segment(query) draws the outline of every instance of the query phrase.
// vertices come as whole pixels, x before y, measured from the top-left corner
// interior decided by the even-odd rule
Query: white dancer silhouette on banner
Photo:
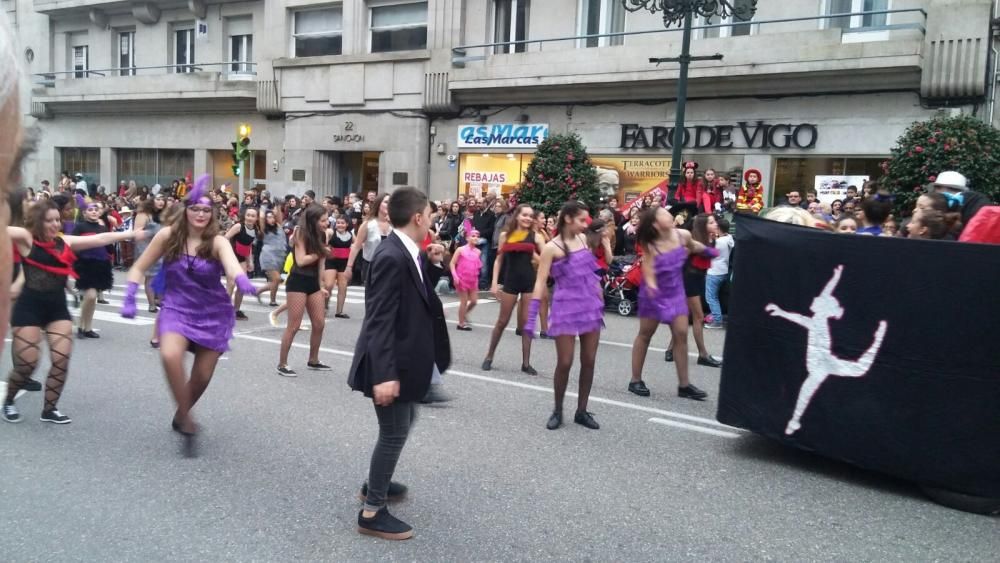
[[[817,390],[829,376],[848,377],[858,378],[864,376],[870,368],[881,346],[887,327],[887,320],[880,321],[873,343],[865,353],[855,361],[844,360],[834,355],[829,323],[831,319],[840,319],[844,312],[838,300],[833,296],[833,292],[840,279],[844,266],[836,266],[832,277],[823,290],[813,301],[810,307],[813,315],[807,316],[785,311],[772,303],[765,305],[765,311],[773,316],[785,319],[801,326],[808,331],[806,357],[807,378],[801,387],[794,412],[786,427],[785,434],[789,436],[801,428],[800,420]]]

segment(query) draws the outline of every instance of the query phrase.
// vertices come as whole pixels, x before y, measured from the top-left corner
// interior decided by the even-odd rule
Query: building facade
[[[186,1],[2,0],[17,32],[33,82],[21,100],[44,134],[40,150],[25,177],[34,184],[67,170],[109,187],[127,179],[150,185],[208,171],[216,184],[235,184],[231,155],[237,124],[250,123],[253,155],[242,176],[246,187],[265,187],[276,194],[315,192],[335,195],[415,184],[440,200],[464,193],[508,192],[515,188],[539,141],[551,133],[576,132],[582,137],[609,192],[628,199],[664,181],[669,168],[678,71],[674,63],[650,64],[650,57],[677,57],[682,33],[664,29],[661,16],[643,11],[628,13],[620,0],[303,0]],[[737,179],[748,168],[761,169],[770,200],[791,189],[813,188],[823,179],[877,177],[891,146],[908,125],[941,111],[970,113],[992,123],[996,70],[992,22],[995,6],[991,0],[760,0],[751,21],[696,18],[692,54],[722,56],[691,64],[684,157]]]

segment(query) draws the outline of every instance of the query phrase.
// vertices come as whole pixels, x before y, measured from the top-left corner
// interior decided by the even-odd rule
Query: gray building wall
[[[221,152],[229,151],[236,123],[253,124],[252,148],[267,151],[266,184],[274,193],[301,192],[309,186],[331,191],[344,189],[345,167],[356,167],[360,153],[379,153],[378,188],[391,190],[395,180],[427,188],[437,200],[457,194],[458,170],[447,158],[461,154],[455,147],[457,127],[482,113],[489,123],[513,122],[519,114],[528,114],[532,123],[548,123],[553,131],[578,131],[595,154],[628,154],[617,145],[621,124],[672,125],[677,66],[650,66],[648,56],[677,56],[679,32],[627,35],[622,45],[584,48],[578,39],[527,45],[525,53],[495,54],[491,48],[469,48],[468,53],[485,59],[452,66],[452,47],[490,43],[494,37],[494,0],[429,0],[427,48],[400,52],[369,54],[369,3],[364,0],[343,0],[343,55],[296,58],[291,53],[293,10],[331,4],[314,0],[207,1],[208,35],[196,43],[197,63],[225,62],[228,17],[252,17],[254,80],[230,80],[223,68],[207,66],[191,76],[160,69],[138,70],[136,76],[72,79],[60,74],[49,87],[27,87],[22,98],[26,113],[36,117],[44,135],[40,151],[25,173],[30,184],[58,177],[59,147],[95,147],[101,150],[101,181],[116,184],[116,148],[183,148],[195,151],[195,167],[210,167]],[[695,31],[694,54],[724,53],[724,60],[692,65],[692,99],[687,110],[689,125],[760,121],[816,124],[820,134],[817,146],[802,155],[883,156],[910,122],[933,115],[934,106],[947,105],[957,111],[988,113],[985,96],[961,96],[930,102],[920,78],[928,72],[930,41],[988,36],[991,0],[890,0],[890,9],[922,8],[929,13],[890,14],[890,30],[841,31],[824,20],[760,23],[781,18],[814,18],[822,13],[829,0],[760,0],[751,37],[705,38]],[[4,0],[23,46],[35,55],[25,69],[37,75],[68,70],[73,41],[89,44],[91,69],[115,67],[116,31],[136,29],[136,66],[159,66],[173,64],[173,28],[196,21],[185,0],[156,2],[163,9],[154,23],[143,23],[130,2],[79,0]],[[529,40],[571,37],[581,34],[581,0],[532,0],[527,24]],[[767,182],[776,159],[792,151],[769,150],[727,151],[726,163],[739,154],[744,167],[762,168]],[[639,11],[626,17],[626,32],[662,30],[662,16]],[[445,77],[450,108],[430,107],[429,74]],[[956,76],[993,74],[986,39],[973,70]],[[275,94],[273,103],[262,101],[261,90]],[[694,151],[692,156],[711,160],[711,153]],[[638,152],[655,156],[667,153],[661,149]]]

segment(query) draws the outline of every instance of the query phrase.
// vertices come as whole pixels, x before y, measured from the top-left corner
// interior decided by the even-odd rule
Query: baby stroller
[[[617,258],[612,261],[602,283],[605,301],[605,307],[615,310],[622,316],[630,316],[636,312],[638,301],[638,291],[641,273],[641,257],[628,256]]]

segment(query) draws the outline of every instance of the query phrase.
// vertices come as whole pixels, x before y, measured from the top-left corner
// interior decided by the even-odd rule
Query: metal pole
[[[693,11],[689,9],[685,14],[684,18],[681,54],[679,58],[680,70],[677,95],[677,106],[675,120],[675,126],[673,138],[670,180],[671,188],[675,193],[681,179],[681,161],[683,144],[687,91],[688,71],[691,58],[690,51]]]

